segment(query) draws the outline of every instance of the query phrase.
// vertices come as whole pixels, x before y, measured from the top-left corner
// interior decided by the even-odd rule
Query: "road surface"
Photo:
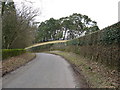
[[[3,88],[75,88],[77,84],[76,80],[75,79],[74,73],[71,68],[69,63],[66,61],[61,57],[56,55],[43,53],[36,53],[36,58],[24,66],[23,66],[7,75],[3,77]]]

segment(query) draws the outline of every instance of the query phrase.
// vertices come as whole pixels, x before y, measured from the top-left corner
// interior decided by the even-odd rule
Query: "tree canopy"
[[[77,38],[84,34],[89,34],[100,29],[99,28],[97,25],[97,22],[90,19],[88,16],[80,14],[74,13],[75,14],[68,16],[70,17],[63,17],[59,19],[49,18],[51,19],[44,21],[46,22],[41,22],[41,23],[38,28],[36,39],[36,42],[41,42],[53,40],[59,40],[63,39],[61,40],[72,39]]]

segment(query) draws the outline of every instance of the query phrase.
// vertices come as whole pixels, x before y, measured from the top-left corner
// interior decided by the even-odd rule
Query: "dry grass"
[[[35,58],[35,54],[30,53],[27,53],[17,56],[9,58],[3,61],[2,62],[2,75],[4,75],[16,69],[25,64],[34,58]]]
[[[104,66],[99,64],[100,63],[94,62],[92,61],[76,54],[69,52],[54,51],[52,51],[48,53],[51,53],[56,54],[61,56],[65,58],[67,60],[72,64],[76,66],[85,77],[87,81],[90,85],[91,88],[114,88],[118,87],[118,83],[120,83],[116,80],[118,80],[118,72],[114,71],[116,70],[111,70],[108,68]]]

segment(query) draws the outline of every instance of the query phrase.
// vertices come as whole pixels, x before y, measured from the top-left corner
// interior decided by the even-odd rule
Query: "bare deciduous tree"
[[[2,18],[3,22],[3,48],[8,48],[6,49],[13,48],[23,48],[31,44],[33,39],[34,39],[34,33],[36,29],[36,26],[33,24],[34,22],[35,17],[40,13],[38,13],[39,11],[37,9],[35,10],[32,9],[32,7],[27,6],[23,3],[21,8],[15,8],[15,6],[13,2],[9,2],[9,3],[4,4],[3,10],[4,9]]]

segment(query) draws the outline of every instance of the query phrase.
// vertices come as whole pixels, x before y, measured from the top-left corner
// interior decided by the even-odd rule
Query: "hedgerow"
[[[22,49],[2,49],[2,60],[6,59],[10,57],[16,56],[22,54],[26,52],[26,50]]]
[[[117,23],[111,26],[105,28],[99,31],[95,32],[91,34],[89,34],[85,36],[81,37],[77,39],[73,39],[73,40],[67,42],[67,45],[81,45],[79,46],[87,45],[91,45],[100,44],[109,45],[114,43],[115,44],[119,44],[120,42],[120,22]]]
[[[65,43],[64,44],[67,44],[63,46],[63,44],[62,45],[58,44],[60,45],[53,45],[53,50],[60,50],[64,51],[73,52],[88,58],[91,60],[93,60],[105,65],[106,65],[111,68],[116,69],[118,70],[120,61],[119,62],[120,56],[120,46],[119,48],[120,42],[120,22],[119,22],[115,24],[105,28],[99,31],[95,32],[91,34],[89,34],[79,38],[71,40]]]

